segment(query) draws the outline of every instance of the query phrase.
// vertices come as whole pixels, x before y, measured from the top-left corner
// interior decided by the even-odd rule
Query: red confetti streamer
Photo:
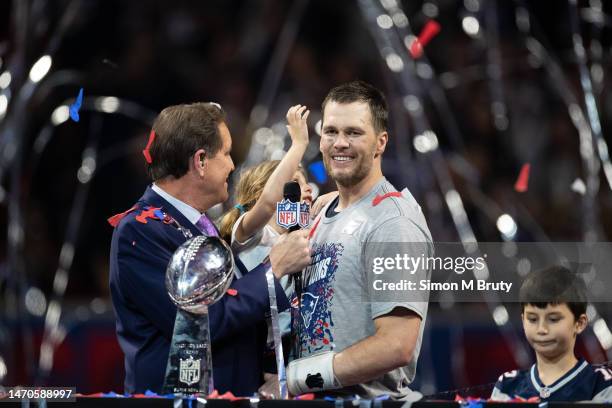
[[[440,24],[433,20],[429,20],[426,24],[423,29],[419,35],[412,43],[409,48],[409,52],[414,59],[418,59],[422,56],[424,48],[432,38],[440,32],[441,28]]]
[[[388,192],[390,193],[386,193],[383,195],[376,195],[374,199],[372,201],[372,206],[376,206],[385,199],[391,197],[401,197],[401,192]]]
[[[152,158],[149,151],[152,144],[154,140],[156,135],[154,131],[155,130],[151,130],[149,137],[148,142],[145,148],[142,152],[144,156],[147,163],[150,164],[152,163]]]
[[[220,395],[218,391],[215,389],[212,393],[207,396],[207,399],[223,399],[233,401],[245,399],[244,397],[236,397],[233,393],[229,391],[225,393]]]
[[[223,394],[218,397],[220,399],[224,399],[232,401],[243,399],[243,398],[236,397],[232,392],[228,391],[227,392]]]
[[[300,395],[294,398],[297,400],[314,400],[315,398],[315,394],[313,393],[307,393],[305,394]]]
[[[529,163],[525,163],[522,167],[516,182],[514,186],[515,191],[522,193],[527,191],[528,189],[529,177],[530,169],[530,165]]]
[[[156,211],[162,209],[160,208],[156,208],[152,207],[145,210],[144,210],[138,215],[135,218],[137,221],[145,224],[148,223],[147,218],[155,219],[159,219],[158,218],[155,214]]]
[[[114,228],[116,227],[121,220],[123,218],[132,211],[134,211],[137,207],[138,206],[133,206],[133,207],[126,211],[125,212],[114,215],[107,219],[108,223]]]
[[[231,296],[236,296],[238,295],[238,291],[235,289],[232,288],[228,289],[226,293]]]

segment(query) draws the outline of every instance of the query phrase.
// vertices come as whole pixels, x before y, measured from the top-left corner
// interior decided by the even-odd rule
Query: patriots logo
[[[288,200],[289,199],[285,199],[280,202],[278,202],[276,207],[277,219],[277,224],[284,228],[289,229],[289,228],[298,224],[299,210],[299,203],[295,203]]]
[[[307,292],[302,295],[301,301],[302,307],[300,311],[305,327],[307,328],[309,327],[318,302],[319,300],[319,296],[315,296],[308,292]]]

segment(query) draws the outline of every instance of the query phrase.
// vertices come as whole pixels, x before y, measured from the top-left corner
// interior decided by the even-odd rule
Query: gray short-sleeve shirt
[[[414,252],[414,256],[433,256],[432,240],[420,207],[406,188],[399,197],[397,190],[383,177],[363,198],[330,218],[326,215],[327,207],[322,210],[318,219],[314,221],[312,229],[311,246],[313,253],[313,263],[303,271],[303,290],[300,309],[296,298],[292,303],[292,328],[296,337],[292,352],[293,358],[299,358],[330,350],[339,352],[367,337],[375,334],[374,319],[387,314],[397,307],[406,308],[416,313],[422,320],[413,359],[408,366],[393,370],[382,377],[367,383],[345,388],[338,394],[357,394],[368,399],[385,393],[395,399],[408,399],[411,392],[408,385],[414,378],[427,312],[427,301],[417,301],[409,299],[378,300],[372,288],[373,275],[367,265],[372,265],[372,259],[388,248],[402,242],[403,251]],[[428,277],[429,271],[420,271],[418,273]]]

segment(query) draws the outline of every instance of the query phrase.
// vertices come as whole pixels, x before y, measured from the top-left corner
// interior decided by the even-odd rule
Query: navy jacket
[[[168,262],[174,252],[186,239],[176,227],[156,219],[147,218],[145,224],[135,218],[147,207],[160,207],[184,228],[189,228],[194,235],[201,235],[200,231],[176,209],[149,187],[138,202],[137,209],[127,214],[116,227],[112,238],[110,258],[110,290],[116,316],[117,334],[120,345],[125,355],[125,393],[142,393],[148,389],[157,392],[162,390],[169,350],[177,309],[168,296],[165,286],[165,273]],[[256,392],[262,381],[262,363],[267,330],[265,320],[269,310],[269,301],[264,267],[260,266],[245,274],[240,280],[234,279],[231,287],[237,291],[235,297],[227,294],[209,308],[212,348],[214,386],[220,393],[230,391],[239,396],[249,396]],[[276,280],[276,295],[279,309],[287,309],[289,305],[283,290]]]

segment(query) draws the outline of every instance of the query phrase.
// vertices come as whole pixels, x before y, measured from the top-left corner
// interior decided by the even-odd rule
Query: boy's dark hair
[[[379,133],[387,130],[388,114],[388,109],[385,97],[382,92],[373,86],[363,81],[352,81],[335,87],[329,91],[322,104],[322,112],[324,112],[326,104],[331,101],[341,103],[364,102],[368,104],[372,118],[372,124],[376,132]]]
[[[573,314],[576,320],[586,312],[587,305],[585,284],[581,278],[567,268],[560,266],[554,266],[535,271],[528,275],[520,288],[519,297],[522,313],[526,305],[531,305],[542,309],[549,305],[566,304]]]
[[[186,174],[189,168],[189,159],[199,149],[204,149],[208,158],[212,157],[220,150],[222,143],[218,127],[221,123],[225,122],[225,113],[219,104],[212,103],[195,103],[171,106],[164,109],[155,120],[153,127],[155,138],[149,150],[152,161],[147,168],[149,175],[153,181],[159,180],[169,176],[179,178]]]

